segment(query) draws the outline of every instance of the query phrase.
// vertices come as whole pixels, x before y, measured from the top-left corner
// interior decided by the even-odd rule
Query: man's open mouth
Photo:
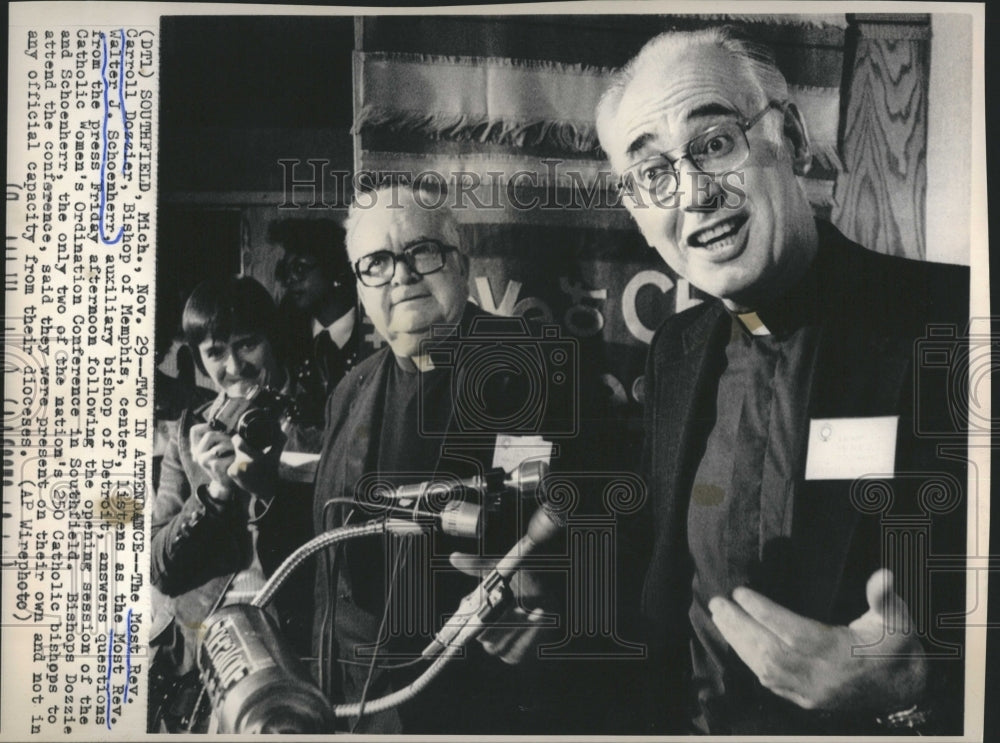
[[[689,246],[697,248],[706,248],[721,247],[734,237],[748,220],[748,216],[743,215],[727,219],[710,227],[696,232],[689,236],[688,241]]]

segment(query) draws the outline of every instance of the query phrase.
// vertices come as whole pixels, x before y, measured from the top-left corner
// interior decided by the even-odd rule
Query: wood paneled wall
[[[930,17],[926,15],[848,15],[849,28],[846,41],[844,94],[841,117],[841,147],[844,169],[837,179],[832,219],[847,236],[872,249],[885,253],[923,259],[926,255],[925,222],[928,86],[930,66]]]

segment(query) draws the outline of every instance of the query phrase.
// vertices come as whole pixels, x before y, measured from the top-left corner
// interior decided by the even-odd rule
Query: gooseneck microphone
[[[494,468],[481,475],[465,478],[443,478],[392,487],[381,491],[378,496],[389,503],[389,508],[395,516],[400,517],[406,513],[411,516],[436,520],[442,532],[451,536],[474,538],[479,537],[483,512],[495,512],[500,508],[505,495],[513,495],[523,499],[535,498],[548,471],[547,462],[540,460],[530,460],[522,463],[508,475],[502,468]],[[467,500],[469,493],[480,495],[481,505]]]
[[[508,606],[512,598],[509,582],[528,556],[542,544],[557,536],[567,524],[563,516],[542,505],[536,511],[530,520],[525,534],[495,565],[479,585],[462,600],[456,613],[449,619],[422,653],[425,657],[439,654],[442,648],[460,648],[489,624],[497,619]]]
[[[289,647],[265,608],[284,580],[312,554],[342,540],[382,533],[410,534],[424,530],[426,525],[407,519],[381,519],[328,531],[307,542],[286,559],[250,604],[232,604],[209,616],[196,654],[201,676],[222,733],[333,733],[335,718],[375,713],[398,705],[418,695],[462,648],[507,609],[513,597],[509,582],[528,556],[566,527],[564,518],[546,504],[543,482],[548,466],[540,461],[524,463],[508,475],[499,469],[453,484],[439,514],[434,514],[441,529],[476,537],[481,507],[459,498],[470,490],[479,492],[489,509],[489,499],[513,492],[523,498],[538,495],[539,505],[528,524],[525,534],[494,566],[476,588],[462,600],[455,614],[448,620],[422,654],[434,662],[413,683],[385,697],[361,703],[331,706]],[[419,508],[432,494],[441,498],[441,482],[430,481],[394,489],[391,498]]]
[[[449,661],[458,655],[463,647],[505,611],[513,597],[508,583],[526,558],[540,545],[557,535],[566,525],[562,515],[546,507],[543,502],[531,518],[525,534],[494,567],[479,585],[462,600],[457,611],[437,634],[421,655],[434,661],[423,674],[406,687],[381,698],[362,703],[343,704],[333,707],[336,717],[352,717],[361,714],[373,714],[399,705],[415,697],[442,671]]]

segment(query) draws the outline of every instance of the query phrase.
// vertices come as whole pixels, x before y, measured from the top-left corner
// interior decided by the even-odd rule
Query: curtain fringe
[[[552,72],[563,74],[571,74],[601,77],[610,75],[614,69],[580,63],[568,63],[546,60],[499,57],[485,57],[454,55],[424,54],[409,52],[364,51],[356,53],[365,64],[375,64],[388,62],[439,65],[466,66],[480,68],[489,66]]]
[[[365,106],[358,116],[351,134],[356,134],[368,127],[383,127],[393,131],[401,131],[420,134],[434,140],[459,141],[472,141],[521,147],[549,145],[559,151],[584,154],[600,152],[595,127],[589,123],[566,121],[530,121],[492,120],[481,114],[451,114],[388,110],[372,106]]]

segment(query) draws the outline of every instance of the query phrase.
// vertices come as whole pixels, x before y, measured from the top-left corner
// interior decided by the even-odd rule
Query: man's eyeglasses
[[[363,256],[354,263],[354,268],[357,278],[363,285],[374,288],[386,285],[392,280],[398,262],[402,260],[413,274],[423,276],[438,272],[444,267],[448,253],[458,248],[430,239],[426,239],[409,244],[399,253],[383,250]]]
[[[742,121],[729,121],[713,126],[674,150],[647,158],[625,169],[617,185],[619,190],[628,195],[634,195],[636,186],[659,199],[671,198],[679,189],[680,177],[675,165],[684,159],[688,159],[698,170],[711,175],[729,172],[743,164],[749,155],[749,144],[745,133],[755,125],[772,109],[785,110],[786,102],[770,101],[766,107],[750,118]]]
[[[318,263],[296,257],[284,257],[277,265],[275,271],[276,280],[285,285],[298,282],[303,280],[314,270],[318,267]]]

